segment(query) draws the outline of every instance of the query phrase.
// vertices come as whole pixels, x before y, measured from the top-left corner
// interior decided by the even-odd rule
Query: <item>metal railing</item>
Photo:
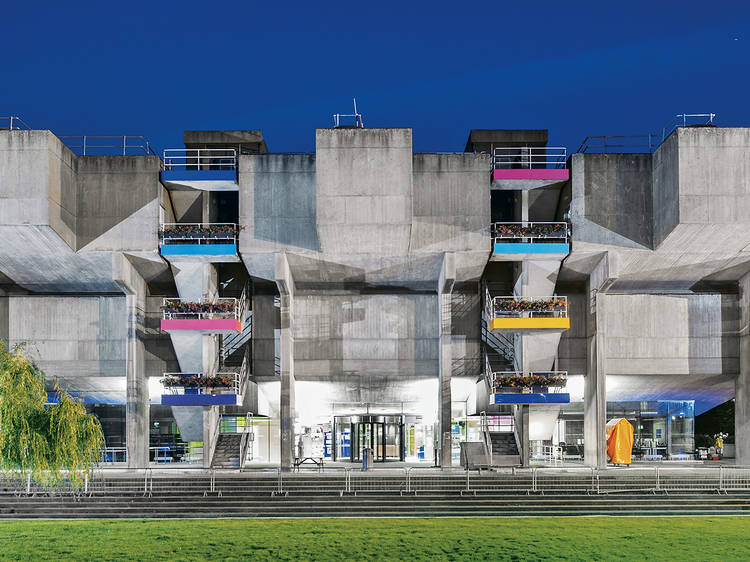
[[[572,494],[593,495],[624,494],[717,493],[750,492],[750,467],[732,466],[690,468],[657,466],[632,466],[628,470],[573,467],[498,468],[491,470],[469,470],[457,468],[438,469],[421,467],[375,470],[364,472],[357,468],[328,467],[316,470],[315,490],[320,493],[347,494],[372,493],[395,494],[513,494]],[[35,481],[28,472],[6,472],[0,475],[0,496],[65,495],[105,496],[137,493],[146,496],[179,492],[221,492],[225,497],[234,493],[246,494],[248,490],[267,493],[272,496],[309,495],[311,490],[310,471],[303,474],[284,472],[277,468],[259,470],[245,469],[241,478],[221,478],[221,471],[198,469],[183,482],[178,478],[155,474],[151,467],[129,476],[109,477],[104,469],[81,475],[75,482],[66,478],[54,485],[45,485]]]
[[[491,314],[491,318],[548,318],[552,317],[559,318],[568,316],[568,304],[566,296],[527,297],[513,296],[497,296],[492,298],[491,306],[490,310]]]
[[[103,447],[101,451],[101,461],[99,461],[103,463],[122,462],[126,462],[127,454],[126,447]]]
[[[653,153],[675,129],[681,127],[705,125],[712,126],[716,113],[697,113],[695,114],[677,114],[671,122],[663,128],[661,133],[652,133],[636,135],[601,135],[587,136],[582,142],[576,152],[581,153]]]
[[[94,136],[84,135],[82,136],[63,136],[59,137],[62,142],[77,155],[85,156],[89,155],[94,156],[119,155],[125,156],[130,155],[158,155],[152,148],[148,140],[142,136],[130,136],[126,135],[108,136]]]
[[[159,233],[161,245],[173,244],[223,244],[232,243],[236,244],[237,240],[237,224],[233,223],[163,223],[160,228]]]
[[[534,243],[544,243],[548,242],[557,243],[567,243],[569,234],[569,225],[565,222],[526,222],[500,222],[492,224],[492,236],[495,243],[523,242]]]
[[[235,170],[237,166],[237,161],[236,150],[231,148],[211,149],[165,149],[163,152],[163,166],[164,170]]]
[[[0,117],[0,130],[31,130],[31,127],[26,124],[20,117],[13,115],[12,116]]]
[[[223,319],[232,318],[242,321],[242,311],[243,305],[246,306],[242,299],[230,298],[219,298],[213,301],[190,301],[185,299],[173,298],[165,298],[162,305],[163,319]],[[170,310],[170,306],[173,308],[179,307],[177,303],[184,303],[188,305],[195,305],[195,310]],[[212,305],[223,308],[225,306],[228,310],[213,309]],[[201,310],[202,306],[206,310]],[[245,294],[243,291],[243,299]]]
[[[543,379],[537,382],[543,383],[545,378],[550,378],[549,384],[534,384],[533,387],[544,387],[552,389],[563,389],[567,380],[567,371],[541,371],[525,373],[521,371],[495,371],[489,373],[489,382],[492,392],[497,392],[502,388],[517,388],[520,392],[523,387],[516,385],[502,384],[512,378],[517,379],[523,377],[537,377]],[[562,384],[559,383],[562,378]]]
[[[565,147],[494,147],[492,151],[492,163],[494,169],[529,169],[562,168],[565,166],[567,159],[567,152]]]
[[[220,354],[222,359],[225,360],[237,350],[251,339],[252,335],[252,311],[248,311],[244,322],[242,331],[238,333],[234,333],[224,336],[222,339],[221,353]]]

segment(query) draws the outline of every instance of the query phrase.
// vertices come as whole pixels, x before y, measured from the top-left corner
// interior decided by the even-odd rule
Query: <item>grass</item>
[[[251,520],[245,519],[177,520],[0,521],[0,558],[18,560],[237,560],[526,560],[750,560],[750,518],[735,517],[693,518],[550,518],[321,519]]]

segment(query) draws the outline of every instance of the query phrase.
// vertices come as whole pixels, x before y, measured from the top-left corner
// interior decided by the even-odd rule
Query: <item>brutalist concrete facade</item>
[[[493,411],[485,385],[485,354],[494,352],[481,323],[487,295],[567,296],[570,329],[555,333],[525,333],[510,337],[510,371],[568,371],[571,399],[583,402],[585,464],[604,466],[607,401],[676,399],[699,401],[703,410],[735,397],[737,463],[750,463],[748,319],[750,180],[750,128],[677,128],[655,151],[638,154],[572,154],[565,164],[570,179],[493,180],[496,147],[544,147],[547,131],[474,131],[463,154],[414,154],[411,129],[317,129],[315,154],[269,153],[260,131],[186,132],[185,145],[191,150],[236,148],[229,187],[196,179],[163,181],[160,156],[78,156],[49,131],[0,130],[0,339],[19,346],[52,377],[72,391],[126,406],[127,466],[142,467],[149,463],[150,412],[162,373],[212,370],[230,336],[202,331],[193,337],[161,331],[163,298],[218,299],[247,293],[249,312],[241,331],[249,333],[240,352],[251,362],[243,402],[233,410],[279,419],[278,456],[282,468],[290,468],[298,455],[295,425],[305,409],[334,417],[337,405],[401,404],[399,413],[433,420],[438,464],[451,466],[452,405],[463,401],[468,417]],[[236,260],[175,260],[160,254],[159,228],[165,223],[238,223]],[[493,253],[492,222],[568,222],[571,234],[569,253],[560,256],[507,258]],[[218,424],[219,406],[173,406],[180,432],[204,443],[204,463],[209,467]],[[520,462],[528,464],[529,425],[543,410],[517,410]]]

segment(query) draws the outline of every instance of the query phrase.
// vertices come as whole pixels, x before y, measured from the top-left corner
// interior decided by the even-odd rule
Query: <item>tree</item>
[[[44,483],[58,483],[67,475],[75,484],[81,482],[81,473],[90,472],[99,459],[104,437],[100,425],[95,416],[87,413],[82,402],[73,398],[55,382],[55,392],[58,398],[56,404],[46,405],[45,374],[26,358],[20,348],[10,351],[0,340],[0,467],[7,472],[12,471],[30,472],[35,480]]]

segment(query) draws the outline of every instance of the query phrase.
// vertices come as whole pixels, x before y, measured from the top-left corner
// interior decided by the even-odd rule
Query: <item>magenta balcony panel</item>
[[[569,178],[569,169],[565,168],[521,168],[511,169],[497,169],[493,170],[493,180],[540,180],[567,181]]]
[[[191,330],[209,334],[241,332],[242,328],[241,322],[235,318],[174,318],[170,319],[161,319],[161,330],[166,332]]]

